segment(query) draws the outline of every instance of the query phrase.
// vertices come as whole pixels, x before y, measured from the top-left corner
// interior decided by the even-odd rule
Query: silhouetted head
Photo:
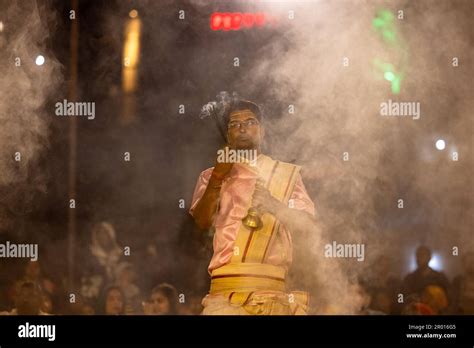
[[[431,259],[431,250],[427,247],[425,246],[421,246],[417,248],[416,253],[416,260],[418,268],[427,268],[429,263]]]

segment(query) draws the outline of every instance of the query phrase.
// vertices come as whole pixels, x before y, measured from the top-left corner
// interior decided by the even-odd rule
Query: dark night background
[[[210,14],[214,12],[256,12],[260,9],[252,2],[216,1],[212,3],[161,1],[158,7],[153,1],[79,0],[78,100],[96,102],[95,120],[78,119],[76,215],[77,227],[76,272],[80,272],[88,246],[92,224],[106,220],[114,225],[120,245],[131,246],[131,258],[138,269],[143,286],[148,288],[158,282],[171,282],[180,291],[191,291],[203,296],[208,290],[207,266],[211,255],[212,239],[196,229],[188,212],[194,187],[199,173],[213,164],[216,149],[223,143],[212,120],[199,120],[199,110],[221,90],[234,91],[262,105],[268,125],[266,151],[284,161],[305,165],[314,158],[321,166],[332,165],[337,174],[339,192],[328,192],[317,176],[303,169],[303,180],[324,221],[326,210],[351,212],[353,205],[343,198],[352,191],[351,167],[341,167],[332,156],[325,157],[325,147],[316,145],[311,138],[297,137],[301,129],[311,130],[324,114],[324,109],[314,111],[314,119],[310,121],[308,116],[282,121],[288,105],[299,93],[297,85],[285,84],[287,98],[283,101],[269,79],[244,80],[251,68],[265,60],[273,61],[268,55],[270,43],[277,42],[281,58],[275,57],[275,64],[297,45],[281,32],[285,27],[266,27],[233,32],[213,31],[209,28]],[[41,261],[52,277],[64,280],[67,274],[69,119],[54,117],[54,104],[67,98],[70,39],[69,1],[42,1],[38,12],[51,33],[45,43],[44,56],[56,56],[65,79],[43,106],[52,116],[45,148],[33,162],[29,162],[25,184],[1,187],[1,239],[34,242],[40,245]],[[407,270],[403,247],[410,243],[429,242],[432,235],[446,236],[451,232],[457,243],[457,233],[464,236],[465,229],[452,227],[452,221],[472,228],[472,178],[466,179],[466,172],[472,174],[472,154],[464,154],[467,161],[459,165],[459,177],[452,173],[453,195],[449,200],[451,207],[459,207],[458,213],[445,221],[437,214],[444,208],[426,201],[427,197],[415,184],[416,169],[409,167],[417,158],[412,149],[419,145],[415,132],[419,130],[420,138],[434,130],[447,129],[451,121],[440,118],[431,120],[428,126],[403,132],[401,127],[389,130],[381,136],[386,142],[374,160],[377,172],[366,186],[374,194],[363,198],[371,201],[373,209],[359,225],[365,231],[374,228],[381,231],[373,240],[390,240],[395,231],[403,230],[394,243],[399,248],[388,252],[398,264],[397,272],[401,273]],[[122,122],[123,98],[121,87],[123,31],[130,9],[136,9],[142,22],[141,47],[137,90],[135,94],[136,112],[131,122]],[[455,129],[447,132],[472,151],[472,133]],[[306,269],[312,258],[310,251],[303,250],[295,255],[295,269]],[[388,202],[403,196],[414,208],[409,212],[394,211]],[[354,151],[368,149],[351,138],[340,139],[336,129],[330,143],[354,144]],[[293,141],[300,141],[297,147],[312,149],[307,153],[283,150]],[[155,244],[158,256],[151,261],[144,253],[149,244]],[[441,161],[424,164],[426,176],[438,170]],[[23,266],[14,260],[6,260],[1,267],[19,270]],[[303,287],[314,280],[294,279],[294,285]],[[363,95],[366,87],[362,83],[359,90],[347,92],[352,96]],[[177,20],[178,10],[185,10],[186,20]],[[402,2],[407,10],[417,11],[416,5]],[[238,55],[242,65],[234,69],[232,62]],[[131,162],[123,161],[123,152],[131,152]],[[461,13],[463,6],[472,9],[466,2],[456,1]],[[404,155],[391,156],[398,145]],[[184,115],[177,112],[180,104],[186,106]],[[340,231],[344,230],[345,220],[335,227]],[[300,247],[306,244],[296,237],[294,242]],[[185,209],[179,207],[179,199],[185,199]],[[346,91],[342,80],[337,91]],[[459,23],[466,23],[466,16],[460,16]],[[449,101],[455,103],[457,97],[453,96]],[[284,124],[283,129],[271,125]],[[452,271],[458,265],[450,263]],[[463,112],[454,108],[453,114]],[[12,280],[6,276],[4,283]]]

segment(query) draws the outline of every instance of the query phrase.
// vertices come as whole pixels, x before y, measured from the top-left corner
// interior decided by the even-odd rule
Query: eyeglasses
[[[228,124],[228,129],[239,129],[243,126],[248,127],[253,127],[259,124],[259,122],[255,119],[249,119],[251,120],[242,121],[244,122],[233,121]]]

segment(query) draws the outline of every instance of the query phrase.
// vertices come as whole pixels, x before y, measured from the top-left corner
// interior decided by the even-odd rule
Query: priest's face
[[[232,112],[229,118],[227,136],[229,146],[234,149],[259,149],[264,133],[264,131],[254,113],[247,109],[248,110],[241,110]]]

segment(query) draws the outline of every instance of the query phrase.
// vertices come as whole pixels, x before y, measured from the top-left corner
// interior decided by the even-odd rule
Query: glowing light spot
[[[36,65],[40,66],[44,64],[45,60],[45,58],[41,55],[39,55],[37,56],[35,61]]]
[[[379,14],[380,18],[385,21],[388,22],[392,21],[394,19],[394,15],[388,10],[383,10],[379,12]]]
[[[243,22],[245,27],[249,28],[253,26],[255,21],[255,16],[251,13],[245,13],[243,17]]]
[[[434,253],[428,265],[430,267],[434,269],[435,270],[440,271],[443,269],[443,265],[441,257],[438,254]]]
[[[440,150],[440,151],[445,149],[446,145],[444,140],[440,139],[438,140],[437,140],[435,145],[438,150]]]
[[[230,13],[225,13],[223,17],[223,23],[222,21],[223,26],[223,30],[226,31],[230,30],[232,26],[232,17]]]
[[[232,29],[235,30],[239,30],[241,25],[243,16],[242,15],[241,13],[237,13],[232,16]]]
[[[3,32],[4,26],[3,22],[1,20],[0,22],[0,32]]]
[[[384,78],[389,81],[393,81],[395,78],[395,76],[393,72],[389,71],[388,71],[384,73]]]
[[[213,30],[217,30],[221,27],[222,23],[222,15],[219,13],[214,13],[211,18],[211,29]]]
[[[384,21],[380,18],[375,18],[372,23],[375,28],[379,28],[383,26],[384,25]]]
[[[395,94],[399,94],[400,90],[400,77],[394,77],[396,78],[392,81],[391,86],[392,92]]]
[[[432,253],[432,256],[429,262],[428,266],[434,269],[434,270],[441,271],[443,268],[443,261],[441,257],[438,253]],[[410,258],[409,261],[409,271],[412,272],[416,270],[417,266],[416,257],[414,253]]]
[[[274,24],[277,22],[272,17],[268,17],[264,12],[256,13],[242,13],[238,12],[232,13],[224,13],[216,12],[211,15],[210,20],[210,28],[215,31],[220,30],[226,31],[233,30],[249,29],[253,27],[262,27],[269,24]]]
[[[257,13],[255,17],[255,25],[258,26],[263,26],[265,23],[265,15],[262,13]]]
[[[136,18],[138,15],[138,11],[134,9],[129,12],[129,17],[132,18]]]

